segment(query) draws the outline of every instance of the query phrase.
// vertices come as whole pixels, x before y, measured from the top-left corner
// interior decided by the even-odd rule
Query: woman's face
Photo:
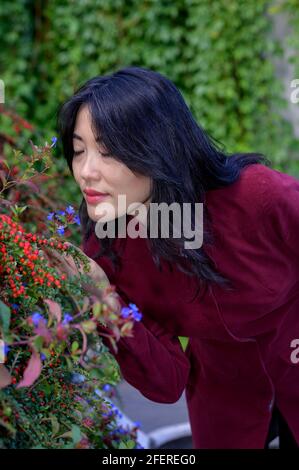
[[[129,205],[137,202],[136,206],[142,203],[148,208],[151,184],[151,180],[149,177],[134,174],[127,166],[112,157],[104,156],[105,152],[105,148],[100,143],[96,141],[91,128],[91,117],[87,106],[83,105],[78,111],[74,130],[73,143],[74,154],[72,164],[74,177],[80,188],[86,201],[88,214],[93,221],[97,221],[106,222],[130,212],[127,211]],[[83,192],[88,189],[107,194],[107,195],[100,200],[89,196]],[[122,208],[118,207],[118,195],[126,195],[125,206]],[[104,209],[107,213],[102,213]]]

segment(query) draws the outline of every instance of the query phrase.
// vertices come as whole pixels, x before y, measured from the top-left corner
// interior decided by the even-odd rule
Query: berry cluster
[[[61,288],[61,281],[66,280],[66,274],[58,275],[53,268],[46,266],[40,255],[40,248],[48,246],[61,252],[66,252],[68,245],[57,240],[48,240],[31,233],[26,233],[21,225],[13,221],[7,215],[0,214],[0,258],[1,262],[0,269],[0,273],[2,281],[2,287],[6,289],[6,295],[11,294],[12,298],[16,299],[19,297],[30,298],[26,292],[27,288],[38,285],[43,285],[50,287]]]

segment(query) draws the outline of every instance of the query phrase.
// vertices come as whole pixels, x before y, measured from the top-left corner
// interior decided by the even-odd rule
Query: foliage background
[[[0,58],[0,78],[5,81],[6,104],[36,126],[38,138],[56,134],[56,114],[58,106],[81,84],[93,76],[109,73],[127,65],[144,66],[159,71],[169,77],[180,89],[199,123],[230,151],[259,151],[267,154],[278,169],[299,175],[298,142],[294,139],[292,127],[280,112],[290,104],[283,96],[283,85],[276,75],[272,58],[282,56],[283,46],[275,41],[271,32],[273,16],[288,13],[291,31],[286,41],[294,50],[293,59],[296,76],[299,77],[299,17],[298,0],[269,1],[265,0],[215,0],[211,2],[207,0],[53,0],[49,1],[33,0],[2,0],[0,18],[1,53]],[[71,180],[68,186],[60,196],[65,199],[78,197]],[[61,150],[58,143],[56,163],[60,171],[67,171],[60,156]],[[3,121],[1,125],[2,129],[9,125]],[[26,148],[26,138],[23,143]]]

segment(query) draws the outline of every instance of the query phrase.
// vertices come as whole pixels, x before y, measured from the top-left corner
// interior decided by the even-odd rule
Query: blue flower
[[[67,313],[64,316],[63,322],[62,322],[64,325],[68,323],[73,320],[73,316]]]
[[[10,305],[12,306],[11,307],[14,309],[19,310],[20,306],[18,304],[14,303]]]
[[[77,214],[74,218],[74,222],[78,225],[81,225],[80,219],[78,215]]]
[[[135,304],[131,303],[129,303],[129,305],[131,308],[133,310],[138,312],[139,309],[138,308]]]
[[[142,317],[142,313],[141,313],[136,305],[132,303],[129,304],[129,305],[133,311],[133,317],[135,321],[141,321]]]
[[[52,212],[48,214],[47,219],[49,220],[53,220],[53,218],[55,214],[56,213]]]
[[[65,211],[61,210],[58,210],[57,213],[58,214],[62,216],[65,216],[65,214],[66,216]]]
[[[56,231],[59,235],[64,235],[65,228],[63,226],[59,226]]]
[[[133,312],[133,317],[135,321],[141,321],[142,317],[142,313],[140,312]]]
[[[10,347],[9,346],[5,344],[4,347],[4,354],[7,355],[8,351],[9,353]]]
[[[127,318],[131,313],[131,309],[127,307],[122,307],[121,311],[121,315],[123,318]]]
[[[77,384],[83,383],[85,380],[85,376],[84,376],[79,373],[72,373],[71,382]]]
[[[55,137],[52,137],[51,140],[52,144],[51,147],[55,147],[55,146],[57,142],[57,137],[53,136]]]
[[[141,313],[136,305],[130,302],[129,307],[123,307],[121,310],[121,315],[123,318],[127,318],[131,315],[132,315],[135,321],[140,321],[142,318],[142,313]]]
[[[38,327],[40,321],[44,321],[42,322],[46,323],[46,319],[38,312],[34,312],[31,316],[31,318],[35,327]]]
[[[46,356],[43,352],[42,354],[41,352],[40,357],[42,361],[46,360]]]
[[[74,214],[75,212],[74,208],[70,205],[70,207],[69,205],[66,209],[66,212],[69,214]]]
[[[111,387],[109,384],[105,384],[103,387],[103,390],[106,392],[110,391]]]

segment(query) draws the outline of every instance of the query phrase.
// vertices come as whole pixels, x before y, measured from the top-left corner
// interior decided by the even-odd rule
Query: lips
[[[106,196],[107,194],[108,193],[103,193],[96,191],[92,189],[85,189],[83,192],[88,196]]]

